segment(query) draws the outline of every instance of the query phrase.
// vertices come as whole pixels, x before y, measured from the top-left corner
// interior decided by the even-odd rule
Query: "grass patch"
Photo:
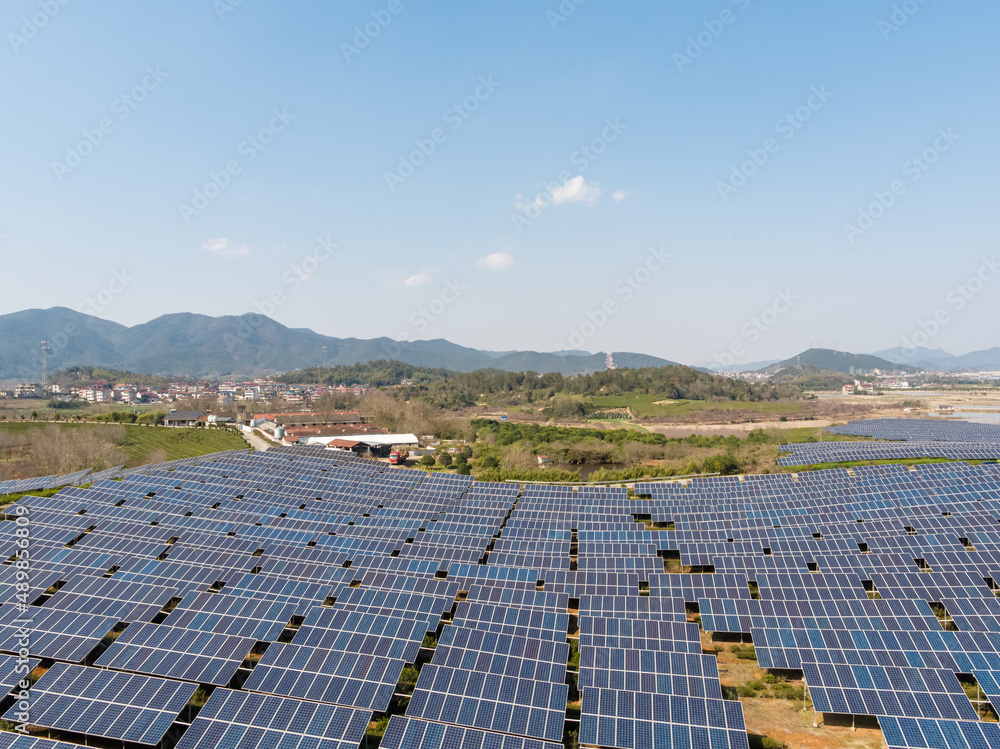
[[[163,460],[173,460],[187,458],[235,449],[245,449],[247,445],[239,434],[225,430],[215,430],[203,428],[177,428],[126,426],[126,439],[122,446],[130,456],[129,467],[143,464],[159,457],[160,452],[164,455]]]
[[[798,472],[824,470],[839,468],[848,468],[865,466],[888,465],[920,465],[936,463],[955,463],[959,462],[974,463],[974,461],[943,458],[910,458],[860,461],[832,462],[808,465],[790,466],[781,467],[785,472]]]
[[[42,490],[26,492],[3,496],[2,505],[0,505],[0,511],[5,510],[12,504],[16,502],[20,499],[26,496],[41,497],[51,497],[58,493],[62,487]]]
[[[202,428],[176,428],[130,425],[121,425],[125,432],[125,440],[119,445],[128,455],[127,467],[131,468],[151,462],[158,462],[188,458],[234,449],[245,449],[247,445],[239,434],[230,430]],[[11,423],[0,423],[0,430],[7,430],[13,433],[23,433],[33,428],[45,429],[54,426],[59,429],[95,429],[94,425],[67,423],[55,424]]]

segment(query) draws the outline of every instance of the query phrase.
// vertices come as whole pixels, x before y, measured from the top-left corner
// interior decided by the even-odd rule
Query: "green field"
[[[822,470],[828,470],[836,468],[850,468],[866,466],[889,465],[905,465],[909,466],[942,463],[961,462],[976,465],[984,462],[980,460],[966,460],[943,458],[934,458],[922,457],[920,458],[907,458],[861,461],[850,461],[838,463],[825,463],[782,467],[781,471],[792,473]]]
[[[247,449],[247,444],[239,434],[227,430],[202,428],[175,428],[129,425],[123,425],[127,437],[120,447],[127,452],[129,457],[126,467],[133,467],[147,463],[154,457],[170,461],[234,449]],[[50,423],[0,423],[0,429],[22,434],[32,428],[43,429],[54,426]],[[61,429],[94,429],[95,425],[64,423],[55,425]]]
[[[848,435],[843,435],[829,432],[825,427],[795,427],[787,428],[783,427],[779,429],[782,436],[787,443],[803,443],[809,441],[871,441],[871,438]]]
[[[802,405],[797,403],[764,401],[760,402],[736,401],[723,401],[671,400],[661,395],[631,394],[584,397],[583,402],[588,409],[629,408],[635,416],[652,418],[690,415],[697,413],[736,411],[777,416],[797,414],[804,412]]]

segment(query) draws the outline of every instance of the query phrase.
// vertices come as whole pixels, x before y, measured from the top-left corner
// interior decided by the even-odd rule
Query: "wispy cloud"
[[[514,258],[508,251],[498,251],[481,258],[476,261],[476,265],[482,267],[492,270],[503,270],[511,268],[515,262]]]
[[[614,191],[612,195],[612,199],[616,202],[621,202],[628,198],[631,191],[620,189]]]
[[[251,249],[247,244],[237,245],[233,245],[228,238],[213,238],[203,244],[202,249],[212,254],[225,259],[233,259],[246,256],[251,253]]]
[[[567,179],[560,185],[546,185],[546,193],[539,193],[529,200],[519,193],[515,197],[515,207],[529,215],[542,209],[549,205],[558,205],[579,202],[595,205],[602,192],[597,182],[588,184],[582,175],[577,176]]]
[[[410,276],[403,281],[404,286],[413,287],[424,285],[431,282],[433,279],[429,273],[425,272],[421,272]]]

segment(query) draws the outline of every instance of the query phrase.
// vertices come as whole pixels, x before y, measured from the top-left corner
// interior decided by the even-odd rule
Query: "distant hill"
[[[320,365],[344,365],[391,359],[414,365],[463,372],[489,368],[511,371],[557,372],[568,375],[603,371],[606,367],[605,354],[582,352],[485,352],[440,339],[399,343],[388,338],[366,339],[329,337],[304,328],[292,329],[261,315],[213,317],[187,313],[165,315],[146,323],[128,327],[60,307],[45,310],[31,310],[0,316],[0,380],[24,379],[37,381],[41,376],[41,341],[49,340],[48,372],[75,366],[89,366],[156,375],[209,378],[273,374]],[[613,356],[617,367],[669,366],[676,362],[642,354],[615,352]]]
[[[870,370],[879,369],[885,371],[901,371],[911,373],[916,372],[920,368],[910,365],[894,363],[877,356],[844,352],[827,349],[819,349],[815,348],[806,350],[797,356],[768,366],[759,371],[769,374],[774,374],[790,367],[803,366],[845,374],[849,374],[852,366],[855,370]]]
[[[898,364],[906,364],[916,366],[932,368],[947,368],[942,365],[955,359],[955,356],[941,349],[930,349],[922,347],[916,347],[908,349],[903,347],[897,347],[874,352],[873,355]]]
[[[984,371],[1000,371],[1000,347],[970,352],[963,355],[953,355],[941,349],[916,348],[912,349],[898,347],[875,352],[875,354],[891,361],[909,364],[925,369],[943,371],[959,371],[963,370]]]
[[[783,384],[796,386],[808,390],[832,390],[854,382],[854,377],[838,372],[804,365],[800,367],[794,366],[785,368],[774,374],[767,381],[776,385]]]
[[[1000,347],[994,347],[989,349],[971,352],[967,354],[954,357],[951,368],[995,371],[1000,369]]]
[[[751,372],[758,371],[781,361],[776,359],[770,359],[755,362],[737,363],[725,367],[716,362],[702,362],[695,365],[695,367],[708,372]]]

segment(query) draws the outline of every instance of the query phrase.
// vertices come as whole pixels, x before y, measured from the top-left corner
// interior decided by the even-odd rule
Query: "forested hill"
[[[397,384],[401,378],[412,379],[413,385],[395,387],[394,392],[401,399],[420,400],[447,408],[467,407],[483,402],[495,404],[518,404],[544,401],[556,397],[611,395],[625,393],[659,395],[666,399],[679,399],[721,401],[763,401],[799,395],[799,389],[787,386],[776,387],[768,383],[754,384],[707,373],[683,366],[607,370],[584,375],[566,376],[558,373],[510,372],[484,370],[462,373],[411,367],[394,362],[375,362],[365,367],[331,370],[347,377],[323,376],[317,381],[335,383]]]
[[[288,383],[319,384],[335,386],[357,384],[379,387],[399,385],[402,380],[411,380],[416,384],[427,384],[450,378],[460,374],[452,370],[417,366],[394,360],[379,360],[364,363],[326,367],[310,367],[275,376],[276,381]]]

